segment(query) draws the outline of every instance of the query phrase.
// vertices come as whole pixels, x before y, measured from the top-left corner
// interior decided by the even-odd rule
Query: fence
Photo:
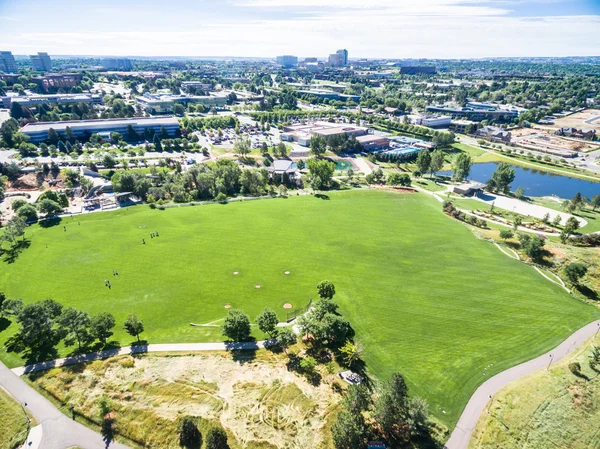
[[[287,315],[286,322],[290,322],[295,319],[299,316],[307,312],[310,308],[312,304],[312,298],[311,298],[307,305],[301,308],[295,309],[291,311],[287,312]]]

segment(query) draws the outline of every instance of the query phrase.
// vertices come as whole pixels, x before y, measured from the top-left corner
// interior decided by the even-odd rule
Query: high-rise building
[[[132,70],[132,64],[130,59],[126,58],[104,58],[102,61],[102,65],[104,69],[109,70],[122,70],[127,71]]]
[[[338,53],[332,53],[334,54],[330,54],[328,58],[328,62],[331,67],[340,67],[344,65],[343,62],[343,55],[342,55]]]
[[[31,55],[30,58],[33,66],[36,71],[48,72],[52,70],[52,63],[51,59],[47,52],[40,52],[39,51],[37,55]]]
[[[286,68],[296,67],[298,64],[298,57],[296,56],[288,55],[284,55],[282,56],[277,56],[276,60],[277,64],[278,64]]]
[[[342,49],[335,52],[340,56],[342,63],[343,66],[347,66],[348,64],[348,52],[346,49]]]
[[[0,51],[0,71],[7,73],[17,73],[17,69],[16,62],[14,57],[10,51]]]

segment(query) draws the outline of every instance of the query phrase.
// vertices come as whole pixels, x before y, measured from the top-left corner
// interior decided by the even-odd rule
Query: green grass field
[[[27,436],[28,426],[27,419],[22,407],[13,397],[0,388],[0,449],[12,449],[24,442]]]
[[[425,195],[358,190],[330,194],[329,201],[308,196],[153,211],[144,206],[65,219],[60,225],[45,229],[35,226],[26,231],[31,244],[13,264],[2,264],[0,284],[9,297],[19,297],[29,302],[49,297],[92,313],[111,311],[120,323],[115,336],[123,345],[133,341],[120,327],[127,314],[136,311],[146,324],[145,338],[151,343],[220,341],[220,328],[190,327],[190,323],[207,323],[225,317],[225,303],[244,310],[253,318],[267,305],[285,319],[284,303],[302,307],[314,296],[316,283],[326,278],[335,283],[342,313],[350,320],[366,350],[364,356],[371,372],[382,380],[396,370],[404,374],[413,393],[428,399],[432,413],[450,427],[455,423],[472,392],[491,375],[552,348],[572,332],[600,315],[597,309],[577,301],[529,267],[508,258],[489,243],[476,239],[466,227],[441,213],[441,204]],[[18,355],[0,353],[2,360],[12,366],[23,364]],[[0,344],[15,331],[15,324],[0,333]],[[104,286],[104,279],[111,279],[112,290]],[[160,232],[159,238],[149,238],[152,231]]]

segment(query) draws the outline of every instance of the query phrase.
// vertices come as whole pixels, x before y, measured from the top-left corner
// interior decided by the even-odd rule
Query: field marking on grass
[[[541,270],[537,267],[533,266],[538,273],[539,273],[545,278],[551,282],[557,285],[558,285],[564,289],[569,293],[571,293],[571,292],[566,286],[562,280],[563,279],[558,278],[560,282],[558,282],[554,280],[548,276]]]
[[[597,333],[600,328],[600,320],[596,320],[578,330],[552,350],[538,357],[508,369],[494,376],[482,384],[471,397],[449,439],[445,445],[444,449],[466,449],[472,434],[480,417],[491,398],[504,387],[511,382],[534,372],[546,368],[551,363],[558,362]]]

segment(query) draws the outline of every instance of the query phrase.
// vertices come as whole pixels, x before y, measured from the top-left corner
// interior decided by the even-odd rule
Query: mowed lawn
[[[119,322],[115,336],[123,345],[133,341],[121,328],[127,314],[136,311],[147,326],[143,337],[151,343],[220,341],[220,328],[190,326],[224,318],[227,304],[244,310],[253,318],[267,305],[285,319],[285,302],[301,308],[315,295],[315,284],[326,278],[335,283],[341,312],[350,320],[366,350],[364,355],[370,371],[381,380],[396,370],[405,375],[412,393],[426,398],[434,415],[452,427],[474,389],[491,375],[552,348],[574,331],[600,315],[597,308],[580,303],[530,268],[503,255],[494,245],[476,239],[466,227],[441,213],[441,204],[428,196],[364,190],[330,194],[329,201],[309,196],[154,211],[145,206],[66,219],[60,225],[45,229],[35,226],[26,231],[32,243],[13,264],[2,263],[0,284],[9,297],[20,297],[29,302],[50,297],[94,314],[110,310]],[[17,355],[2,353],[1,358],[12,367],[23,363]],[[17,328],[14,324],[0,334],[1,343]],[[110,279],[113,288],[104,287],[104,279]],[[149,238],[153,231],[159,231],[159,238]]]
[[[28,426],[27,418],[21,405],[11,396],[4,390],[0,387],[0,449],[12,449],[19,446],[24,441],[27,436]]]

